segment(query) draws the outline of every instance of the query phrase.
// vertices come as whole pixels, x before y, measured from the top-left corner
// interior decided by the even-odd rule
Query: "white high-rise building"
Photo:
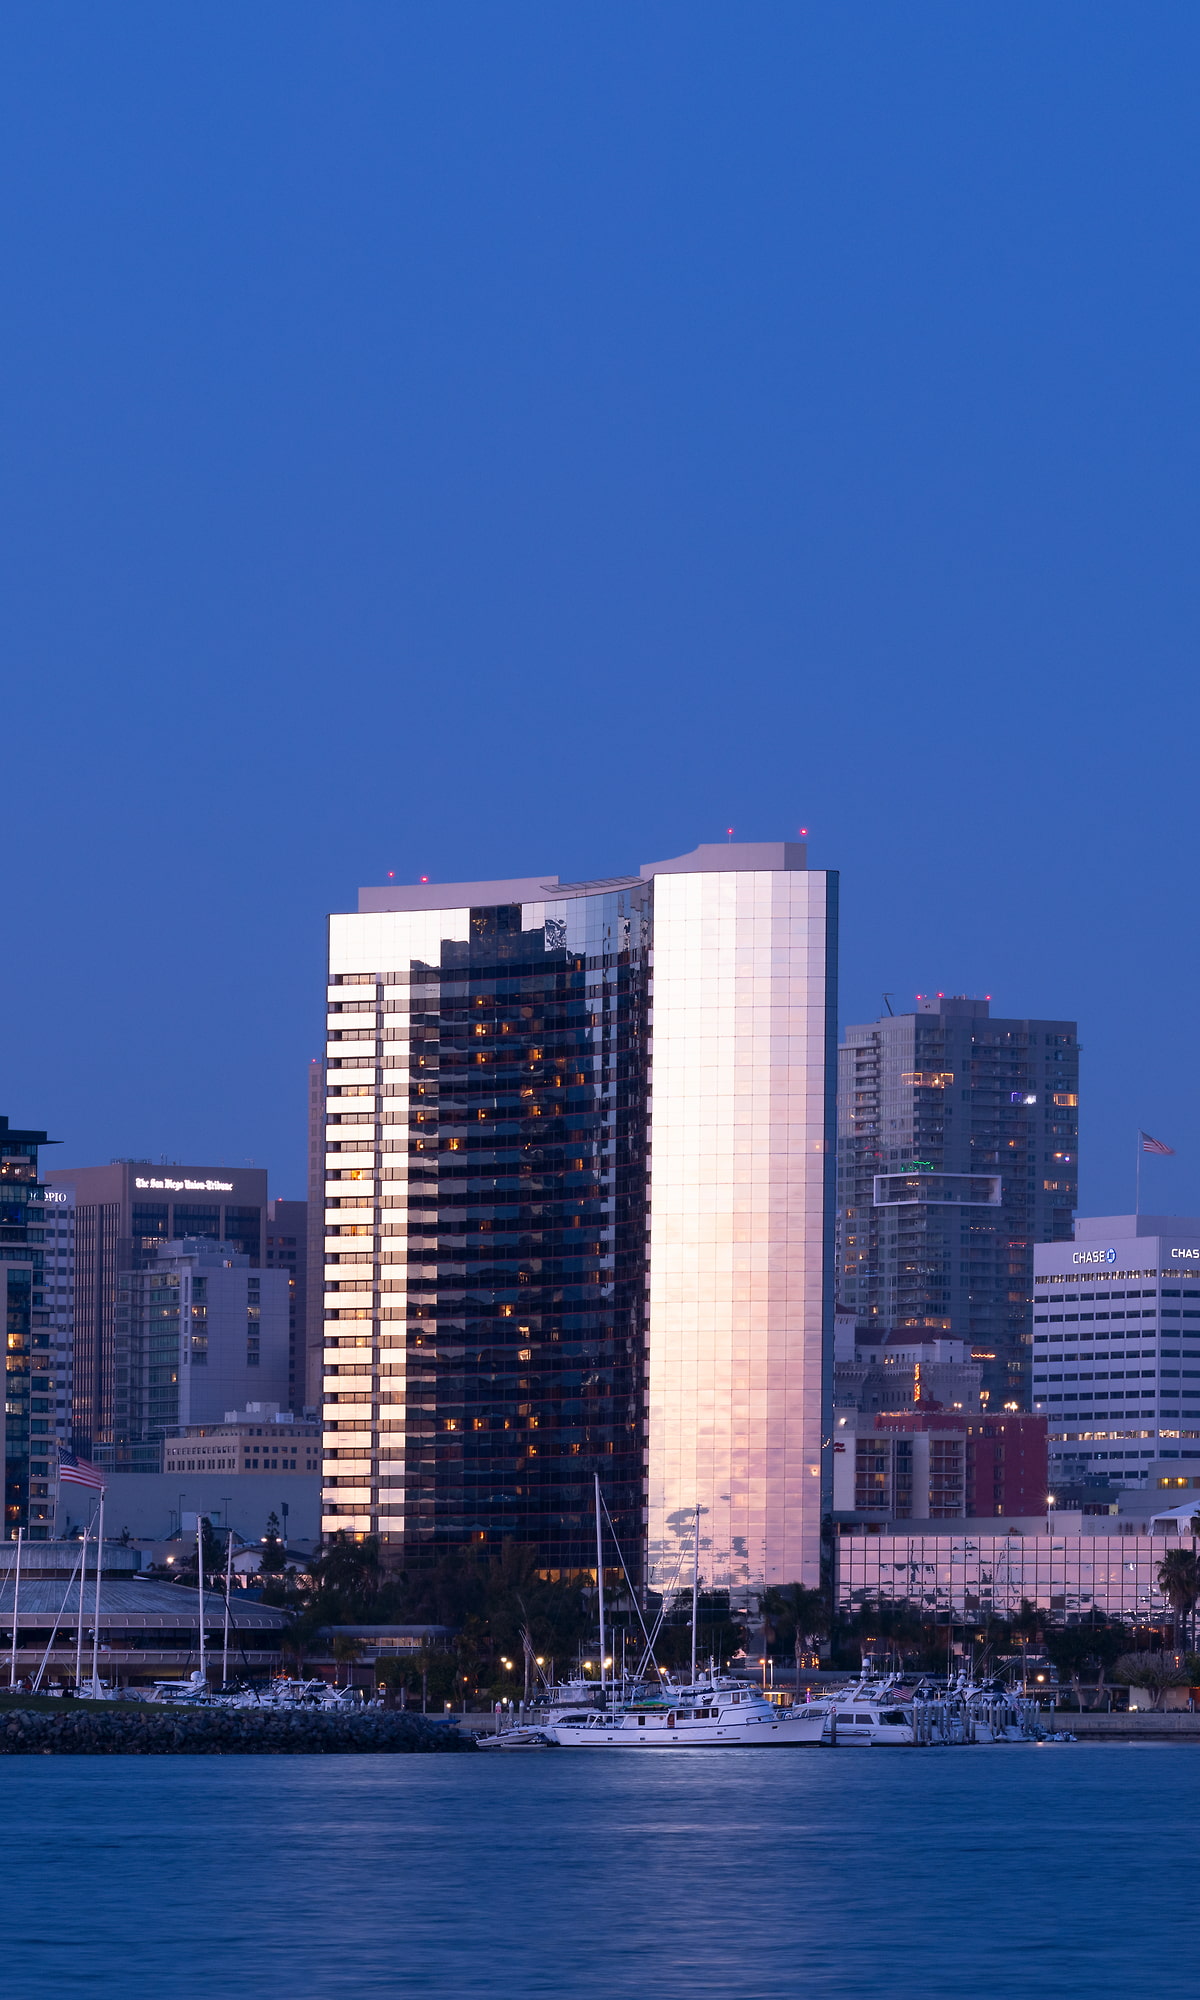
[[[549,1572],[593,1567],[592,1501],[596,1473],[629,1567],[669,1585],[702,1507],[702,1570],[716,1586],[818,1580],[831,1293],[832,1148],[836,991],[836,875],[809,871],[801,844],[716,845],[617,879],[563,885],[555,878],[363,889],[357,912],[330,918],[326,1170],[325,1530],[378,1534],[418,1553],[463,1543],[532,1545]]]
[[[1106,1479],[1117,1484],[1140,1484],[1157,1461],[1178,1459],[1181,1473],[1200,1472],[1200,1218],[1137,1215],[1076,1219],[1074,1241],[1034,1246],[1033,1409],[1048,1416],[1051,1483]]]

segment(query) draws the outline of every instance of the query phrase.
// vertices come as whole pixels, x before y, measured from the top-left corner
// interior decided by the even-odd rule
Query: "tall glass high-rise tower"
[[[822,1501],[823,1358],[831,1295],[836,876],[808,871],[802,846],[781,844],[714,846],[615,880],[571,884],[545,879],[362,890],[358,913],[331,917],[326,1172],[325,1529],[378,1534],[412,1556],[449,1545],[527,1543],[551,1572],[593,1566],[593,1478],[597,1472],[630,1570],[667,1585],[702,1506],[702,1568],[716,1585],[817,1579]]]
[[[1033,1245],[1070,1239],[1077,1195],[1079,1051],[1074,1021],[992,1017],[988,1000],[940,995],[917,997],[916,1011],[846,1028],[839,1056],[838,1280],[840,1301],[862,1323],[966,1339],[982,1366],[985,1397],[993,1409],[1029,1407]]]

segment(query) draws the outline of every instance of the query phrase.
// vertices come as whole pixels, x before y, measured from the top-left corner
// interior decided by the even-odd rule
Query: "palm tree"
[[[302,1677],[304,1666],[312,1644],[311,1635],[298,1627],[280,1634],[280,1653],[289,1661],[298,1677]]]
[[[829,1629],[828,1605],[824,1591],[795,1583],[767,1590],[760,1601],[764,1621],[781,1633],[789,1632],[792,1639],[798,1687],[803,1653],[813,1639],[824,1635]]]
[[[310,1607],[294,1618],[289,1628],[282,1633],[280,1639],[280,1651],[293,1665],[298,1676],[302,1676],[304,1664],[315,1648],[316,1639],[322,1623],[320,1613]]]
[[[364,1643],[361,1639],[345,1633],[338,1633],[333,1636],[330,1649],[334,1660],[339,1666],[343,1665],[347,1666],[347,1684],[349,1684],[354,1663],[360,1658],[364,1649]]]
[[[1181,1548],[1168,1551],[1159,1567],[1157,1580],[1164,1596],[1172,1607],[1175,1651],[1186,1646],[1192,1619],[1197,1601],[1200,1597],[1200,1557],[1194,1547],[1190,1550]]]
[[[368,1615],[380,1587],[382,1570],[378,1541],[370,1536],[357,1542],[339,1530],[311,1567],[315,1590],[329,1608],[336,1606],[351,1614]]]
[[[1036,1642],[1043,1631],[1046,1620],[1046,1614],[1026,1598],[1022,1598],[1019,1611],[1011,1620],[1012,1635],[1020,1641],[1022,1657],[1022,1687],[1027,1683],[1027,1647],[1030,1642]]]

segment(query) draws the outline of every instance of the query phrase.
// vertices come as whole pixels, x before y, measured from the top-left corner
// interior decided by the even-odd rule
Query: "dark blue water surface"
[[[678,1761],[559,1753],[440,1757],[0,1759],[4,1823],[4,1984],[8,1994],[198,2000],[249,1995],[311,2000],[340,1995],[643,1996],[806,1996],[951,1996],[956,2000],[1189,1990],[1197,1946],[1192,1911],[1200,1878],[1200,1758],[1185,1746],[1085,1745],[927,1751],[692,1752]]]

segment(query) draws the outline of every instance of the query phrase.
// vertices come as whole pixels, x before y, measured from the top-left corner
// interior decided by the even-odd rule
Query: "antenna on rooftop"
[[[888,992],[884,992],[882,996],[883,1001],[889,1016],[894,1016],[894,1011],[891,1005],[892,993]]]

